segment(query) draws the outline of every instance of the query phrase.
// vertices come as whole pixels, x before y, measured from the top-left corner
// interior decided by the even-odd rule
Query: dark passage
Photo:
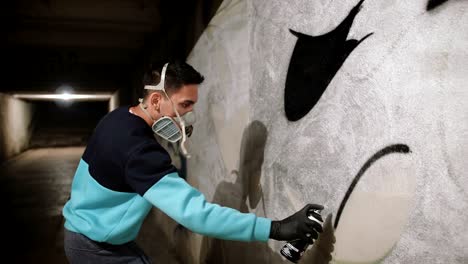
[[[2,258],[4,263],[67,263],[63,252],[63,222],[61,214],[62,207],[68,198],[72,178],[80,157],[83,151],[83,147],[68,147],[66,148],[48,148],[29,150],[2,164],[0,168],[0,193],[2,201],[2,223],[4,245]]]
[[[8,263],[67,263],[64,255],[63,244],[63,227],[62,208],[69,196],[72,179],[85,145],[98,121],[108,112],[108,102],[95,102],[36,101],[32,103],[35,110],[31,126],[33,131],[29,149],[7,161],[0,164],[0,192],[3,208],[1,224],[4,228],[3,237],[5,241]]]
[[[108,111],[108,104],[106,101],[82,102],[51,102],[35,102],[36,110],[33,123],[34,129],[30,144],[30,148],[67,146],[85,146],[92,132],[99,121]]]
[[[354,39],[346,40],[348,34],[355,17],[359,11],[364,0],[361,0],[350,12],[343,22],[332,31],[320,36],[311,36],[290,30],[298,39],[291,58],[286,80],[285,91],[285,112],[289,121],[296,121],[302,118],[313,108],[320,98],[335,75],[351,52],[363,41],[373,33],[368,34],[359,41]]]

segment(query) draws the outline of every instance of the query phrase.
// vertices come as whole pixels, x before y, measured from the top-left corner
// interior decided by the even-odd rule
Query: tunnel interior
[[[136,103],[141,89],[143,73],[154,61],[167,60],[185,60],[191,50],[220,5],[222,0],[198,1],[122,0],[90,1],[69,0],[65,1],[44,1],[23,0],[6,3],[0,11],[3,33],[0,63],[4,73],[0,90],[0,197],[3,207],[1,223],[6,229],[2,236],[7,242],[5,260],[15,263],[66,263],[63,246],[63,231],[64,221],[61,210],[69,198],[72,180],[85,147],[100,119],[110,111],[118,107]],[[149,227],[157,233],[143,235],[144,244],[151,245],[152,252],[166,263],[174,263],[173,256],[167,256],[167,244],[162,243],[155,245],[153,239],[164,234],[161,230]],[[65,83],[72,95],[89,95],[92,100],[36,99],[44,95],[60,96]]]
[[[144,74],[153,63],[171,60],[186,61],[205,77],[196,107],[197,121],[187,146],[192,158],[184,159],[177,144],[164,146],[186,181],[204,195],[207,201],[275,220],[284,219],[308,203],[324,204],[325,230],[299,263],[434,263],[468,263],[466,227],[468,220],[468,137],[467,70],[468,52],[468,1],[428,0],[404,1],[321,1],[241,0],[136,0],[65,0],[19,0],[5,3],[0,11],[5,33],[0,51],[3,76],[0,88],[0,196],[5,257],[7,263],[67,263],[64,248],[64,205],[70,198],[71,186],[86,145],[99,121],[111,110],[124,105],[137,104]],[[157,263],[288,263],[279,253],[284,241],[273,241],[248,243],[215,239],[191,232],[154,206],[148,214],[136,241],[147,255]],[[107,97],[90,101],[26,99],[39,94],[60,95],[59,88],[66,83],[78,94],[103,95]],[[306,109],[291,118],[290,109]],[[288,78],[293,68],[297,78]],[[299,39],[290,32],[302,32]],[[348,15],[354,9],[355,19]]]
[[[108,112],[108,102],[104,101],[75,102],[67,101],[40,101],[34,103],[35,111],[33,119],[33,130],[30,143],[30,148],[54,147],[73,146],[85,146],[99,120]]]

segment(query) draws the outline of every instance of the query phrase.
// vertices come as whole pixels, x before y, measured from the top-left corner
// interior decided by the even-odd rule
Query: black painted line
[[[340,217],[345,206],[349,198],[360,179],[369,167],[379,159],[389,154],[394,153],[410,153],[411,151],[407,145],[403,144],[396,144],[385,147],[373,155],[362,167],[354,178],[343,199],[338,210],[334,225],[335,230],[338,225]]]

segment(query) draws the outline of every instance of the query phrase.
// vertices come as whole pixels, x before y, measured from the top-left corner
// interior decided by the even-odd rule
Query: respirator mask
[[[143,103],[143,99],[141,98],[139,99],[140,107],[146,114],[150,119],[154,121],[152,128],[153,132],[160,137],[172,143],[177,143],[180,139],[180,148],[183,154],[186,158],[190,158],[190,157],[185,146],[185,143],[187,139],[191,134],[193,130],[193,125],[196,121],[195,114],[191,111],[186,113],[181,117],[171,99],[166,92],[164,87],[165,81],[165,75],[168,64],[167,62],[163,68],[161,74],[161,79],[158,85],[145,85],[143,89],[161,91],[170,102],[176,115],[175,121],[173,117],[164,116],[155,121],[147,111],[147,105]]]

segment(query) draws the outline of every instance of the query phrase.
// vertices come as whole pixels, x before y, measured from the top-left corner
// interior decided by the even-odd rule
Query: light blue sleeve
[[[251,213],[242,213],[234,209],[207,202],[204,195],[190,185],[176,173],[171,173],[165,176],[150,188],[146,192],[143,197],[176,221],[192,231],[200,234],[227,240],[250,241],[267,241],[269,238],[271,223],[271,219],[259,217]]]

